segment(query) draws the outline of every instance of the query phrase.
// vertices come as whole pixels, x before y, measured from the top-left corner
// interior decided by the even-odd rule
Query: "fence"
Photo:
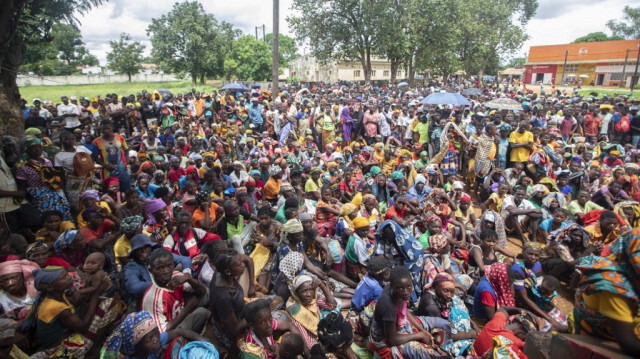
[[[18,86],[47,86],[70,85],[85,85],[111,83],[123,83],[128,82],[128,76],[120,74],[118,75],[81,75],[59,76],[30,76],[18,75],[17,82]],[[171,74],[138,74],[131,77],[132,82],[162,82],[179,81],[183,79]]]

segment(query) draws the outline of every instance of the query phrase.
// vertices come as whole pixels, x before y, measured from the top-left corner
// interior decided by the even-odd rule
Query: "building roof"
[[[525,73],[525,69],[521,67],[517,68],[519,67],[513,68],[514,67],[510,68],[507,68],[500,72],[499,75],[522,75]]]
[[[629,54],[629,61],[633,63],[637,56],[640,43],[640,38],[633,40],[622,40],[565,44],[538,46],[531,46],[530,49],[527,64],[560,64],[564,63],[566,51],[568,51],[567,62],[576,63],[619,61],[624,61],[627,49],[631,50]]]

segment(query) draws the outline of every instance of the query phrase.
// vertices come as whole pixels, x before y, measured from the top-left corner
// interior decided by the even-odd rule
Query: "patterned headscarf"
[[[35,251],[39,249],[44,249],[49,250],[49,247],[44,240],[38,240],[28,245],[25,251],[25,257],[28,259],[33,253]]]
[[[86,198],[89,198],[99,201],[99,192],[96,190],[91,189],[83,192],[79,197],[80,200],[82,200]]]
[[[211,196],[211,192],[208,190],[201,190],[196,194],[195,199],[198,204],[199,205],[206,202],[210,197]]]
[[[272,177],[280,174],[282,171],[281,167],[277,165],[274,165],[269,168],[269,175]]]
[[[132,237],[140,226],[141,226],[144,220],[143,216],[131,216],[123,218],[121,222],[120,227],[121,231],[126,235]]]
[[[507,273],[507,266],[503,263],[497,262],[493,264],[485,267],[485,276],[493,288],[496,293],[498,309],[505,306],[515,307],[515,301],[511,289],[511,285]]]
[[[443,234],[438,234],[436,235],[432,235],[428,237],[429,248],[430,252],[435,254],[437,253],[441,253],[441,252],[446,246],[448,242],[447,237]]]
[[[296,218],[287,221],[282,227],[281,237],[281,241],[284,243],[288,243],[288,239],[287,238],[288,234],[292,234],[299,233],[303,232],[304,228],[301,221]]]
[[[538,321],[529,314],[524,314],[522,315],[517,315],[513,320],[513,322],[517,322],[521,324],[524,328],[527,333],[528,333],[532,331],[538,331],[539,329],[537,322]]]
[[[507,248],[507,238],[504,224],[503,219],[499,214],[492,210],[487,210],[482,214],[482,218],[477,222],[474,230],[478,234],[482,232],[482,225],[485,220],[489,220],[495,224],[495,229],[494,229],[498,236],[497,245],[503,248]]]
[[[129,314],[121,324],[116,329],[112,335],[107,339],[106,344],[107,349],[113,353],[119,353],[130,356],[130,355],[134,354],[136,344],[146,335],[158,327],[157,326],[149,312],[145,311],[138,312]]]
[[[61,252],[68,248],[72,244],[76,237],[79,231],[72,229],[68,229],[61,233],[58,237],[54,244],[54,248],[56,252]]]
[[[294,279],[289,287],[291,292],[291,296],[286,304],[287,312],[300,324],[311,333],[316,334],[320,317],[318,306],[316,303],[316,298],[314,298],[310,304],[306,306],[302,304],[301,300],[297,294],[297,290],[302,284],[313,281],[313,278],[308,275],[304,274],[298,276]]]

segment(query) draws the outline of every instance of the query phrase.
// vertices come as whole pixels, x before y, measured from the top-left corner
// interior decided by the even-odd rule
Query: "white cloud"
[[[591,32],[606,31],[606,22],[613,18],[620,18],[625,5],[636,6],[640,5],[640,0],[539,0],[539,7],[536,15],[526,27],[530,38],[517,55],[527,54],[529,46],[566,43]],[[146,33],[146,28],[153,18],[157,18],[170,11],[176,1],[170,0],[112,0],[92,10],[87,14],[80,17],[82,34],[89,50],[97,56],[103,64],[106,63],[106,53],[109,49],[109,41],[119,39],[119,33],[124,32],[131,34],[134,39],[142,41],[147,47],[147,54],[151,49]],[[272,2],[268,0],[241,0],[231,1],[212,0],[201,1],[206,11],[214,14],[217,20],[230,22],[247,34],[255,35],[255,26],[266,25],[266,33],[272,32]],[[291,8],[292,0],[280,0],[280,32],[291,35],[285,18],[292,14]]]

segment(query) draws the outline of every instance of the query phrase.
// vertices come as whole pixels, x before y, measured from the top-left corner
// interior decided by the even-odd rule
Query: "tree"
[[[127,74],[129,82],[131,82],[131,77],[139,72],[141,68],[143,57],[143,53],[145,46],[138,41],[133,41],[130,35],[126,33],[121,33],[119,41],[110,41],[111,51],[107,53],[108,68],[120,73]]]
[[[279,34],[279,61],[280,67],[286,67],[290,61],[295,59],[299,57],[299,54],[297,52],[297,47],[294,38],[283,34]],[[270,51],[273,51],[273,33],[265,34],[265,41]]]
[[[464,2],[464,8],[458,21],[462,34],[458,45],[459,57],[467,74],[476,74],[481,78],[490,61],[495,61],[503,56],[512,54],[521,48],[522,44],[528,37],[525,32],[525,28],[528,22],[534,15],[538,6],[537,0],[469,0]]]
[[[506,65],[502,66],[502,69],[514,67],[520,67],[524,66],[527,61],[528,55],[527,57],[526,53],[524,57],[516,57],[511,59]]]
[[[625,6],[623,13],[623,20],[621,21],[610,20],[607,22],[607,26],[612,32],[614,36],[619,36],[623,38],[630,39],[636,39],[640,38],[640,7],[634,8],[629,6]]]
[[[371,77],[371,57],[376,47],[375,41],[376,21],[379,17],[374,10],[373,1],[365,0],[294,0],[292,5],[295,15],[288,17],[287,20],[297,39],[302,42],[307,40],[311,48],[311,52],[321,63],[336,60],[347,60],[360,62],[363,69],[365,82],[369,82]]]
[[[58,58],[68,65],[71,65],[75,63],[79,60],[88,52],[84,46],[84,44],[80,30],[73,24],[68,24],[60,23],[54,25],[51,32],[53,39],[52,43],[53,47],[58,53]]]
[[[157,19],[152,19],[151,23],[147,28],[147,35],[151,37],[152,49],[152,54],[160,68],[168,72],[182,74],[190,74],[194,86],[199,78],[200,83],[204,85],[205,76],[222,76],[224,69],[224,59],[228,53],[229,39],[238,35],[231,25],[225,23],[219,24],[213,15],[206,12],[200,3],[187,1],[182,3],[175,3],[172,10],[167,14]]]
[[[16,83],[16,79],[20,66],[24,62],[25,47],[51,42],[51,29],[54,24],[58,23],[77,24],[76,15],[85,13],[93,7],[101,4],[103,0],[75,0],[53,1],[18,0],[4,0],[2,4],[2,11],[0,11],[0,133],[17,136],[21,136],[23,132],[23,121],[19,106],[20,102],[20,93]]]
[[[578,38],[573,41],[573,43],[592,42],[610,41],[615,40],[622,40],[623,38],[619,36],[612,36],[610,37],[603,32],[594,32]]]
[[[247,35],[241,37],[234,41],[232,49],[224,63],[225,73],[227,79],[234,77],[242,80],[253,81],[263,81],[268,80],[271,76],[272,52],[264,42],[256,40],[251,35]]]

